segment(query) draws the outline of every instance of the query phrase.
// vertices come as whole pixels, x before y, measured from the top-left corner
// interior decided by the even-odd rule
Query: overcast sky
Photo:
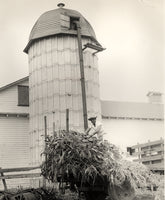
[[[107,100],[144,102],[147,100],[146,95],[148,91],[154,91],[163,92],[163,0],[77,0],[64,0],[60,2],[65,3],[65,8],[77,10],[90,22],[94,29],[98,40],[106,49],[106,51],[99,53],[100,87],[101,99]],[[60,1],[53,0],[0,0],[0,45],[0,87],[28,75],[28,57],[23,51],[27,43],[30,32],[34,24],[41,14],[49,10],[56,9],[57,5]]]

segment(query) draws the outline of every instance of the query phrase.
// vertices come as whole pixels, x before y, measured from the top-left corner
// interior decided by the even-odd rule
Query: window
[[[161,147],[161,144],[156,144],[154,145],[151,146],[152,149]]]
[[[146,158],[147,157],[146,154],[142,154],[141,156],[142,158]]]
[[[131,156],[133,153],[135,153],[135,149],[130,148],[132,147],[127,147],[127,153],[128,151]]]
[[[153,164],[161,163],[161,160],[156,160],[152,161],[152,165]]]
[[[77,25],[76,27],[75,21],[79,21],[79,17],[70,17],[70,29],[73,30],[77,30]]]
[[[142,164],[147,165],[151,164],[150,163],[150,161],[145,161],[143,162],[142,163]]]
[[[132,153],[135,153],[135,149],[132,149]]]
[[[18,106],[29,106],[29,87],[27,86],[22,85],[18,85]]]
[[[149,149],[149,146],[144,146],[146,147],[142,147],[141,150],[144,151]]]

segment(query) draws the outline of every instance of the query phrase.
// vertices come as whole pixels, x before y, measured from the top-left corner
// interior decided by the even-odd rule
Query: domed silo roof
[[[59,34],[76,35],[77,35],[77,31],[73,29],[71,29],[70,24],[71,26],[71,21],[75,19],[79,19],[80,24],[81,28],[81,35],[85,37],[90,37],[94,42],[95,40],[96,44],[101,46],[98,42],[96,38],[95,32],[90,24],[78,11],[67,9],[66,9],[62,7],[57,9],[56,9],[46,12],[39,17],[32,29],[30,34],[29,41],[27,45],[24,50],[25,53],[28,53],[28,50],[32,43],[36,40],[47,37]]]

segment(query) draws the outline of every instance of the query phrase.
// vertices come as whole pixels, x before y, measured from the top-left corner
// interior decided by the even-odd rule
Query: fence
[[[3,184],[4,190],[5,190],[9,189],[7,187],[6,179],[10,179],[23,178],[36,178],[41,176],[41,174],[39,173],[32,173],[14,174],[6,175],[6,173],[18,172],[31,171],[37,169],[38,169],[41,167],[39,166],[35,167],[30,167],[14,168],[8,168],[4,169],[0,168],[0,181],[1,179]],[[66,130],[69,131],[69,109],[66,109]],[[47,129],[47,118],[48,117],[44,116],[45,133],[45,148],[46,146]],[[43,187],[46,187],[46,181],[47,180],[43,179]],[[53,128],[55,125],[56,124],[53,124]],[[45,159],[47,160],[46,156]],[[53,131],[55,131],[54,129]]]
[[[7,190],[7,186],[6,179],[10,179],[23,178],[32,178],[39,177],[42,175],[39,173],[28,173],[14,174],[6,175],[6,173],[19,172],[23,172],[27,171],[25,172],[31,171],[37,169],[38,169],[41,167],[39,166],[35,167],[31,167],[15,168],[8,168],[4,169],[0,168],[0,181],[1,179],[4,187],[4,190]]]

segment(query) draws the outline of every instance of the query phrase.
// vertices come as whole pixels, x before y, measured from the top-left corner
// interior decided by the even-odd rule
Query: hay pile
[[[148,185],[148,183],[152,183],[153,178],[151,172],[143,165],[123,160],[121,156],[118,148],[114,145],[106,141],[100,141],[93,137],[89,137],[88,134],[70,131],[71,132],[62,131],[54,135],[56,136],[47,136],[47,146],[44,153],[47,158],[45,162],[41,166],[42,175],[48,180],[55,183],[60,176],[60,181],[65,182],[73,183],[81,182],[81,186],[83,183],[96,184],[98,177],[105,181],[106,186],[107,185],[109,194],[115,199],[119,198],[119,192],[121,196],[122,188],[125,188],[123,196],[128,196],[133,193],[139,188],[144,187]]]

